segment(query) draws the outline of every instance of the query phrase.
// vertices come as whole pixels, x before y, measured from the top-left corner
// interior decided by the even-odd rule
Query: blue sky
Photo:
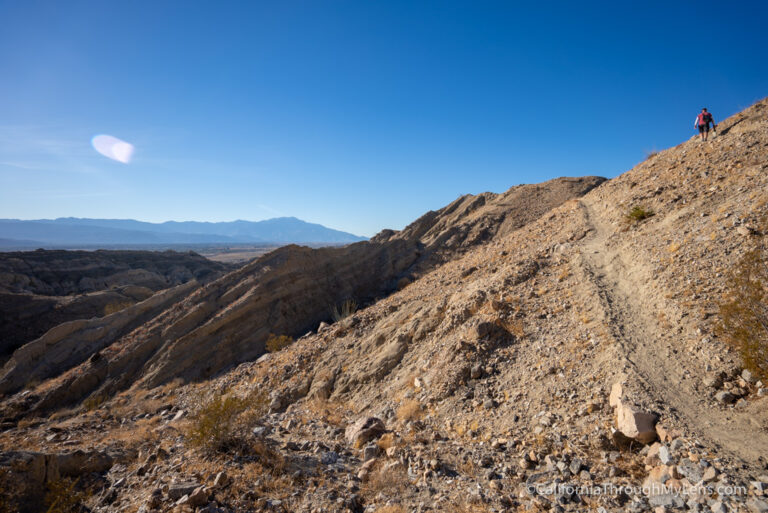
[[[369,237],[383,228],[400,228],[430,209],[437,209],[465,193],[500,192],[515,184],[537,182],[564,175],[618,175],[642,160],[647,151],[672,146],[692,136],[693,116],[705,105],[719,120],[768,95],[767,2],[662,2],[242,1],[0,1],[0,217],[28,219],[66,216],[132,218],[146,221],[264,219],[286,214]],[[135,154],[129,165],[112,161],[95,152],[89,143],[95,134],[109,134],[134,144]]]

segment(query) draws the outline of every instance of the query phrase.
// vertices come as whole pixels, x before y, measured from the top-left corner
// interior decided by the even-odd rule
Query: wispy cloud
[[[280,211],[266,205],[260,204],[258,204],[257,207],[271,214],[281,216],[285,216],[288,215]]]
[[[0,130],[0,166],[10,167],[30,171],[45,171],[68,172],[91,174],[100,172],[99,168],[93,165],[94,161],[94,153],[90,146],[89,138],[62,134],[63,130],[57,130],[51,127],[29,126],[17,126],[1,125]]]

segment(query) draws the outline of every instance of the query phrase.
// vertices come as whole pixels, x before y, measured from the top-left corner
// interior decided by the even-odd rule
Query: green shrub
[[[715,331],[724,341],[739,352],[745,367],[765,382],[768,381],[768,251],[764,246],[747,252],[734,269],[728,281],[728,291],[726,299],[720,304],[719,310],[720,318]]]
[[[192,445],[213,452],[226,452],[233,449],[243,451],[250,451],[249,430],[257,420],[268,412],[268,397],[263,391],[254,391],[245,398],[238,397],[233,395],[224,395],[200,401],[191,417],[191,423],[186,433],[187,438]]]
[[[266,350],[270,352],[276,352],[282,350],[293,342],[293,340],[290,336],[282,335],[269,334],[268,338],[265,344]]]
[[[337,322],[346,318],[352,315],[356,311],[358,306],[356,302],[351,299],[347,299],[340,304],[333,306],[331,314],[334,321]]]
[[[632,207],[626,217],[631,221],[635,222],[639,222],[655,215],[655,213],[650,209],[646,209],[643,207],[635,205],[637,206]]]

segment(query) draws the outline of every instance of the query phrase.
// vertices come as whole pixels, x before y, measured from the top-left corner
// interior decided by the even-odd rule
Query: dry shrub
[[[338,305],[334,305],[331,309],[331,315],[335,323],[346,318],[352,315],[358,308],[357,302],[351,299],[347,299]]]
[[[269,334],[268,338],[266,342],[265,346],[268,351],[272,353],[277,352],[283,349],[292,343],[293,343],[293,339],[286,335],[281,335]]]
[[[377,446],[383,451],[385,451],[390,448],[396,445],[395,437],[394,433],[389,432],[381,436],[377,442]]]
[[[47,483],[47,491],[45,497],[46,513],[72,513],[79,512],[84,510],[83,503],[88,497],[87,493],[77,489],[78,481],[65,478]]]
[[[632,222],[639,222],[649,218],[655,215],[655,213],[653,210],[642,207],[642,206],[637,205],[632,207],[625,217]]]
[[[715,332],[727,343],[739,352],[745,367],[765,382],[768,378],[768,250],[764,247],[759,247],[746,253],[734,269],[728,281],[728,292],[725,299],[719,306],[720,319],[715,328]]]
[[[218,396],[211,399],[198,400],[198,405],[190,420],[190,425],[186,432],[187,438],[192,445],[213,452],[225,452],[229,450],[251,451],[256,449],[249,441],[248,430],[256,420],[268,412],[268,398],[263,391],[258,390],[251,393],[245,398],[229,395]]]
[[[416,399],[406,399],[397,410],[396,415],[399,421],[405,422],[420,419],[424,413],[421,404]]]
[[[390,496],[402,496],[406,489],[410,483],[408,476],[404,468],[400,464],[389,468],[383,466],[379,466],[374,469],[363,484],[362,489],[365,494],[373,497],[379,493],[383,493]]]
[[[327,424],[335,426],[341,426],[343,423],[345,409],[343,405],[338,403],[332,402],[326,399],[316,397],[306,403],[307,409]]]
[[[91,411],[97,409],[106,402],[107,398],[105,395],[100,394],[96,394],[90,396],[84,400],[82,404],[84,409],[87,411]]]

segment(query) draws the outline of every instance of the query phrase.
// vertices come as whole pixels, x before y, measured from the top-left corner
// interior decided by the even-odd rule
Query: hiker
[[[702,108],[702,111],[697,116],[695,121],[694,128],[698,128],[702,140],[706,141],[708,137],[710,122],[715,130],[717,126],[714,121],[712,114],[707,111],[707,108]]]

